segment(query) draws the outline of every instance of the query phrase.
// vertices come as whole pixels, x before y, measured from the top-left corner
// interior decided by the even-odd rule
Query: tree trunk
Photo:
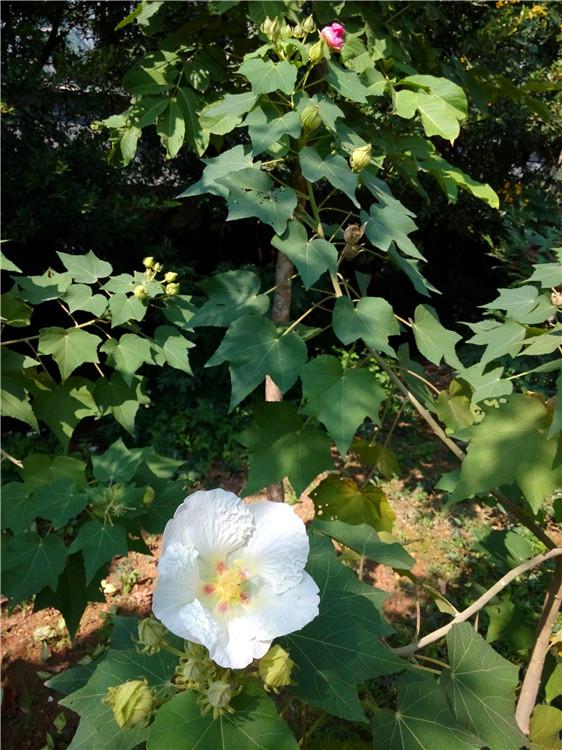
[[[291,295],[293,264],[286,255],[278,250],[276,262],[275,281],[276,289],[274,293],[271,314],[271,318],[274,323],[288,323],[291,315]],[[265,381],[265,402],[279,402],[283,399],[281,391],[268,374]],[[279,502],[284,502],[285,497],[283,481],[268,486],[268,493],[269,499]],[[306,187],[298,164],[296,164],[292,183],[292,187],[304,194]],[[304,210],[305,199],[299,196],[294,215],[297,220]]]

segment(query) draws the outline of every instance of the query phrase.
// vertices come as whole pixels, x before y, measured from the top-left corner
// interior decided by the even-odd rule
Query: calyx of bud
[[[148,294],[146,289],[144,285],[140,285],[136,286],[133,291],[133,295],[138,299],[143,299],[147,298]]]
[[[312,15],[309,15],[305,20],[302,25],[303,30],[306,34],[310,34],[314,32],[317,28]]]
[[[324,41],[321,39],[310,47],[308,51],[308,55],[310,63],[314,66],[318,64],[324,60],[325,56],[325,51],[326,47]]]
[[[138,625],[138,641],[144,648],[141,650],[145,653],[156,653],[164,643],[167,631],[164,625],[153,618],[149,617],[140,621]]]

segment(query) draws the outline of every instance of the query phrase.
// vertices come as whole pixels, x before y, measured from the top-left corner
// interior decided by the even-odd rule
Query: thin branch
[[[425,647],[441,639],[456,625],[469,619],[478,612],[510,583],[522,574],[554,557],[562,555],[562,548],[555,548],[524,562],[506,574],[471,605],[453,618],[448,624],[405,646],[393,649],[397,655],[408,656]]]
[[[0,462],[6,459],[8,460],[14,464],[19,468],[23,468],[23,462],[18,459],[17,459],[3,449],[0,448],[1,456]]]
[[[467,454],[450,438],[446,434],[442,428],[429,412],[402,382],[376,351],[370,349],[373,356],[382,369],[388,374],[392,381],[411,403],[442,443],[462,462]],[[555,543],[534,520],[528,517],[524,510],[497,490],[491,490],[490,494],[498,500],[508,512],[512,514],[521,524],[525,526],[549,549],[556,549]]]
[[[1,346],[5,346],[37,340],[40,338],[40,334],[39,334],[28,337],[25,337],[1,342]],[[93,324],[99,320],[95,318],[80,324],[76,324],[75,328],[83,328]]]
[[[537,628],[537,637],[524,679],[519,697],[515,715],[516,720],[522,732],[528,736],[530,717],[536,702],[546,656],[550,643],[550,636],[562,603],[562,560],[558,560],[556,571],[551,582]]]

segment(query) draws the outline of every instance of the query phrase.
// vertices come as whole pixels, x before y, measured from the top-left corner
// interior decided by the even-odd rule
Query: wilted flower
[[[186,498],[164,530],[163,549],[153,601],[153,611],[172,633],[207,648],[211,659],[221,667],[239,669],[262,657],[268,650],[273,639],[300,629],[317,616],[319,599],[316,582],[303,570],[310,550],[305,526],[288,505],[266,501],[246,505],[233,493],[218,489],[211,491],[199,491]]]
[[[329,48],[339,52],[342,48],[344,43],[345,27],[336,21],[329,26],[324,27],[319,33],[322,40],[326,43]]]
[[[275,693],[281,687],[289,685],[291,681],[291,674],[294,663],[287,652],[280,645],[274,645],[263,658],[259,660],[258,670],[260,677],[267,688],[271,688]]]
[[[112,708],[115,720],[120,728],[144,727],[148,724],[154,705],[153,692],[144,680],[133,680],[108,689],[107,694],[103,702]]]

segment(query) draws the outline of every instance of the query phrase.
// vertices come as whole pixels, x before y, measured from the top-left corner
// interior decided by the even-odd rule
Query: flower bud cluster
[[[149,295],[148,285],[150,281],[155,280],[158,275],[164,271],[164,267],[162,263],[157,262],[153,256],[148,256],[143,259],[145,270],[144,275],[145,279],[143,283],[135,287],[133,294],[139,299],[146,299]],[[164,274],[162,282],[164,286],[164,294],[167,296],[176,296],[180,290],[180,284],[176,282],[178,274],[173,271],[169,271]]]
[[[148,725],[155,706],[154,699],[154,693],[145,680],[132,680],[109,688],[102,702],[112,709],[115,721],[121,729],[142,728]]]
[[[308,16],[303,23],[298,23],[293,27],[284,20],[277,17],[272,19],[268,16],[260,26],[260,30],[273,44],[279,40],[285,40],[291,38],[301,39],[312,33],[317,29],[312,16]]]
[[[231,671],[220,667],[210,660],[207,650],[202,646],[187,641],[184,648],[186,654],[180,661],[175,670],[174,683],[181,689],[192,690],[199,694],[197,700],[203,715],[212,712],[215,719],[224,713],[231,713],[235,710],[230,706],[231,699],[240,693],[242,688]]]

